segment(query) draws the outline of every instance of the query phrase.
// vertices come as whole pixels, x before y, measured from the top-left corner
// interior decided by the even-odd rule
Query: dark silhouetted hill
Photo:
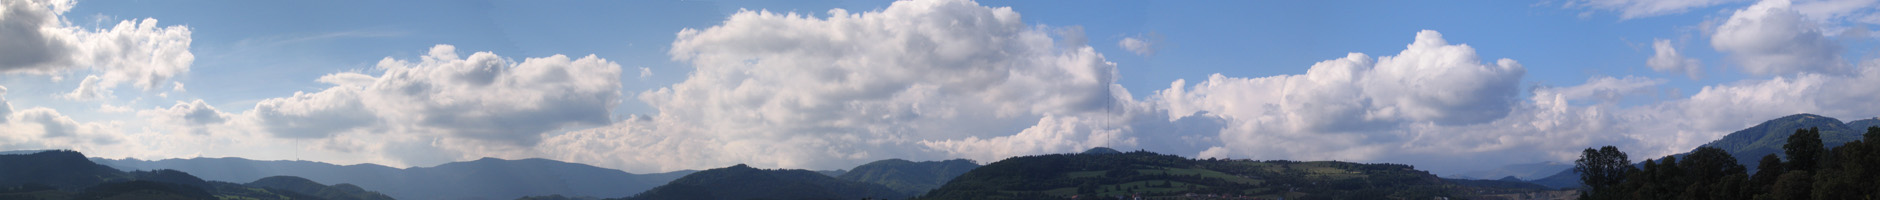
[[[1142,197],[1148,199],[1169,198],[1269,199],[1418,199],[1479,197],[1478,191],[1516,193],[1540,191],[1532,188],[1491,188],[1454,184],[1408,165],[1394,164],[1368,164],[1328,161],[1299,162],[1278,160],[1274,161],[1192,159],[1143,151],[1118,153],[1089,153],[1022,156],[994,162],[970,171],[918,198],[923,199],[1040,199]],[[1482,184],[1491,187],[1502,186],[1495,184]]]
[[[389,196],[376,192],[369,191],[351,184],[342,183],[334,185],[326,185],[303,178],[290,176],[274,176],[257,180],[243,185],[251,187],[263,188],[280,189],[327,199],[386,200],[394,199]]]
[[[32,183],[44,185],[67,190],[73,190],[112,181],[127,181],[132,178],[128,174],[106,166],[96,164],[90,161],[82,153],[66,150],[51,150],[25,154],[0,155],[0,186],[12,186]]]
[[[367,199],[379,200],[388,198],[349,198],[356,195],[341,195],[329,197],[310,195],[288,190],[245,186],[222,181],[207,181],[182,171],[164,169],[126,172],[94,163],[76,151],[55,150],[26,154],[0,155],[0,199],[332,199],[336,200]],[[335,194],[377,194],[355,187],[338,189],[316,184],[303,187]],[[281,179],[298,179],[290,176]]]
[[[274,176],[295,176],[322,183],[349,183],[368,190],[374,190],[399,199],[512,199],[517,197],[554,195],[616,197],[632,195],[671,181],[693,171],[684,171],[650,174],[633,174],[618,170],[543,159],[510,160],[487,158],[472,161],[448,163],[432,167],[416,167],[401,169],[372,164],[342,165],[305,161],[258,161],[240,158],[194,158],[149,161],[130,159],[93,159],[107,165],[135,169],[175,169],[196,174],[209,180],[226,181],[245,181]]]
[[[752,168],[742,164],[733,166],[696,172],[627,199],[642,200],[677,199],[718,199],[731,200],[754,199],[861,199],[865,198],[884,199],[898,199],[906,197],[885,186],[875,184],[837,179],[817,172],[805,170],[769,170]]]

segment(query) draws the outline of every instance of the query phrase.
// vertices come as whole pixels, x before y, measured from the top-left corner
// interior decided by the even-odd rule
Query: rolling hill
[[[899,159],[887,159],[858,166],[836,177],[843,180],[880,184],[907,196],[913,196],[925,193],[944,184],[956,177],[980,166],[972,161],[963,159],[958,159],[942,161],[932,161],[916,162]]]
[[[1044,199],[1133,197],[1160,198],[1201,196],[1208,197],[1243,198],[1412,199],[1488,197],[1477,192],[1519,193],[1542,192],[1532,188],[1487,188],[1498,184],[1483,183],[1472,186],[1455,184],[1407,165],[1395,164],[1369,164],[1329,161],[1306,162],[1277,160],[1273,161],[1194,159],[1142,151],[1120,153],[1093,149],[1092,153],[1039,155],[1010,158],[978,167],[917,199]]]
[[[318,194],[308,194],[286,189],[251,186],[219,181],[206,181],[184,172],[173,170],[132,171],[126,172],[92,162],[79,152],[58,150],[34,153],[0,155],[0,199],[289,199],[378,200],[391,198],[373,198],[376,193],[357,188],[339,188],[315,183],[298,186],[305,190],[331,191]]]
[[[332,183],[349,183],[354,186],[377,191],[398,199],[510,199],[527,196],[557,195],[614,197],[632,195],[678,178],[693,171],[685,171],[651,174],[633,174],[618,170],[543,159],[530,159],[512,160],[485,158],[472,161],[448,163],[432,167],[415,167],[402,169],[373,164],[339,165],[306,161],[259,161],[240,158],[210,158],[170,159],[150,161],[131,159],[94,159],[103,165],[130,169],[173,169],[198,175],[206,179],[222,181],[253,180],[276,176],[294,176],[317,182]]]
[[[755,199],[898,199],[907,197],[883,185],[837,179],[817,172],[805,170],[759,169],[740,164],[730,167],[706,170],[690,174],[666,184],[627,198],[633,200],[690,199],[719,199],[732,200]]]

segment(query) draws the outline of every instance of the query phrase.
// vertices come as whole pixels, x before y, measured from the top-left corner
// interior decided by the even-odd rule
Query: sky
[[[74,149],[96,157],[145,159],[227,157],[412,167],[483,158],[545,158],[644,173],[716,168],[742,163],[764,168],[841,169],[881,159],[939,160],[965,157],[985,164],[1013,156],[1076,152],[1100,146],[1199,157],[1404,163],[1442,176],[1536,162],[1571,162],[1582,148],[1611,145],[1644,158],[1680,153],[1765,120],[1804,112],[1852,121],[1880,115],[1880,0],[1828,0],[1302,1],[998,1],[934,0],[890,1],[126,1],[4,0],[0,15],[0,150]]]

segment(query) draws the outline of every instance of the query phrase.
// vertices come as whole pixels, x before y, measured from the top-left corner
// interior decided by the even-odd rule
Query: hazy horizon
[[[398,168],[423,167],[487,157],[509,159],[542,158],[642,173],[719,168],[741,163],[760,168],[835,170],[891,158],[921,161],[966,158],[983,164],[1014,156],[1078,152],[1098,146],[1187,156],[1266,160],[1325,160],[1406,164],[1443,176],[1541,162],[1570,163],[1584,148],[1612,145],[1643,159],[1681,153],[1766,120],[1807,112],[1851,122],[1880,115],[1880,0],[1620,0],[1393,2],[888,1],[631,1],[627,2],[379,1],[260,2],[4,0],[0,40],[0,150],[73,149],[94,157],[142,159],[236,157],[258,160],[304,160],[344,165],[370,163]]]

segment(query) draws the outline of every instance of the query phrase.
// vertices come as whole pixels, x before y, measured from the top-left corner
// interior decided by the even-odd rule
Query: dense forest
[[[1584,150],[1574,169],[1580,176],[1582,187],[1581,199],[1880,199],[1880,185],[1874,180],[1880,180],[1880,144],[1872,143],[1880,138],[1880,127],[1869,127],[1859,140],[1850,141],[1831,148],[1822,142],[1821,128],[1796,129],[1781,146],[1781,153],[1768,153],[1756,162],[1755,170],[1751,171],[1724,149],[1710,145],[1702,146],[1681,158],[1675,155],[1645,160],[1634,166],[1627,154],[1612,146]]]
[[[1474,186],[1456,184],[1403,164],[1370,164],[1330,161],[1305,162],[1280,160],[1261,161],[1247,160],[1193,159],[1144,151],[1121,152],[1105,149],[1095,149],[1086,153],[1042,155],[1017,157],[989,164],[967,173],[916,199],[1107,199],[1158,198],[1371,199],[1496,198],[1490,194],[1478,193],[1485,191],[1512,193],[1538,193],[1544,191],[1531,184],[1512,182],[1516,187],[1500,187],[1504,184],[1490,183]]]

